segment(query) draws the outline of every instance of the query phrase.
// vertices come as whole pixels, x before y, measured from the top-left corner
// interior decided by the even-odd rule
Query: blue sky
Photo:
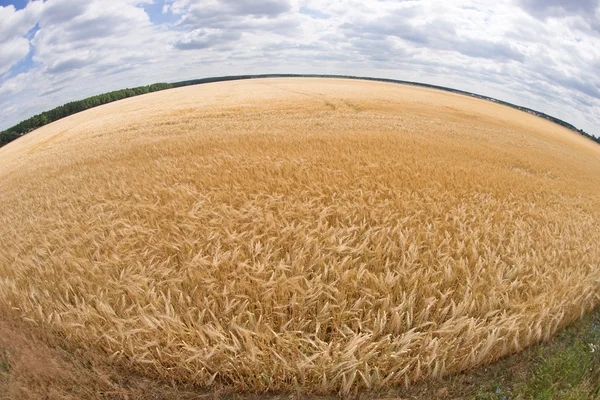
[[[539,110],[565,120],[595,135],[600,135],[600,0],[339,0],[334,2],[321,0],[58,0],[14,1],[0,0],[0,130],[32,115],[70,101],[111,90],[163,81],[173,81],[210,76],[261,73],[308,73],[347,74],[411,80],[447,86],[491,96]]]
[[[29,0],[0,0],[0,6],[6,7],[7,6],[12,5],[18,10],[23,8],[27,5],[28,1]]]
[[[157,24],[163,24],[167,23],[172,25],[177,22],[178,16],[171,13],[166,12],[162,12],[165,4],[165,0],[157,0],[148,4],[144,4],[143,7],[145,11],[149,16],[152,23]]]

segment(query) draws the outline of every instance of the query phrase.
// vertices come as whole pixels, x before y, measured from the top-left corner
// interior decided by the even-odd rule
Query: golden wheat
[[[291,390],[343,394],[439,376],[489,362],[545,338],[600,303],[600,146],[547,121],[505,107],[455,94],[392,84],[332,79],[267,79],[202,85],[136,97],[83,112],[47,126],[0,149],[0,300],[12,313],[52,329],[88,349],[99,349],[114,360],[153,376],[207,386],[225,384],[240,390]]]

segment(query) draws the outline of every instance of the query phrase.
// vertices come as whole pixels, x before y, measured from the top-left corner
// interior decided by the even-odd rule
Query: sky
[[[108,91],[154,83],[227,75],[279,73],[342,74],[408,80],[451,87],[493,97],[538,110],[562,119],[600,137],[600,0],[230,0],[0,0],[0,131],[28,117],[68,102]]]

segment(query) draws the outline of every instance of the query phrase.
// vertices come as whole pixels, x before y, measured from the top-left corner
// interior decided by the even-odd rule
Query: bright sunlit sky
[[[409,80],[446,86],[490,96],[542,111],[571,123],[595,135],[600,135],[600,0],[450,0],[446,1],[338,0],[78,0],[14,1],[0,0],[0,130],[40,112],[68,102],[108,91],[158,82],[226,75],[276,73],[306,73],[347,74]]]

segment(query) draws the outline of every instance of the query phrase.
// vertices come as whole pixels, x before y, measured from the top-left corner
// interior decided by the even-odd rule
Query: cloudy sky
[[[0,131],[34,114],[71,101],[107,91],[157,82],[236,74],[273,73],[310,73],[349,74],[410,80],[447,86],[491,96],[542,111],[563,119],[595,135],[600,135],[600,0],[275,0],[0,0]]]

